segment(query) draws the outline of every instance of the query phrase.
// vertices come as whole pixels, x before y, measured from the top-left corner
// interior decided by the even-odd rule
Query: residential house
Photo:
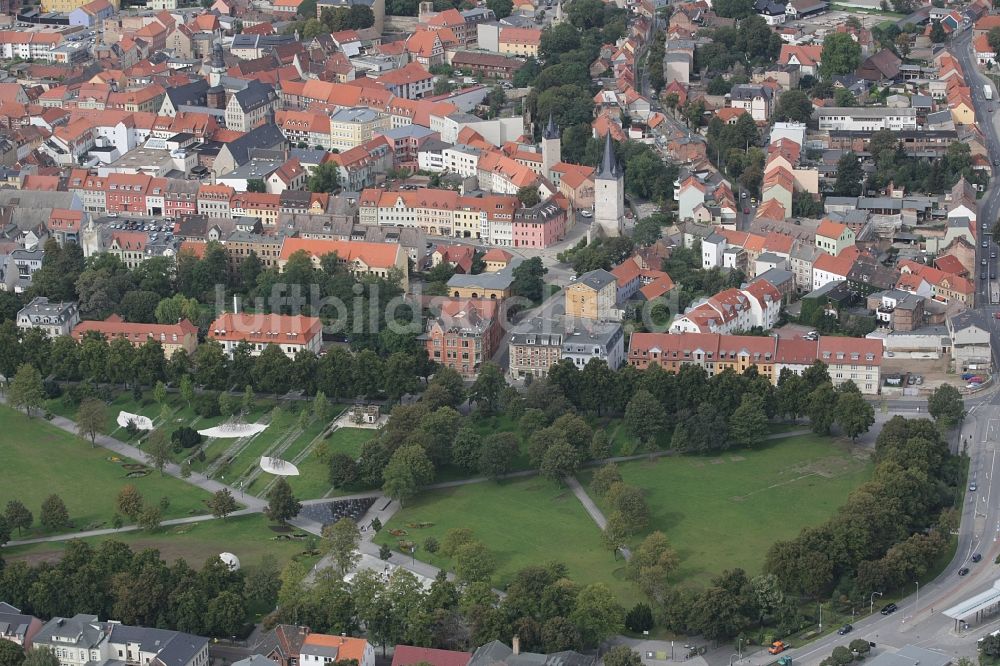
[[[71,618],[53,617],[39,630],[32,642],[34,648],[46,648],[52,650],[59,661],[60,666],[112,666],[116,664],[135,666],[152,664],[168,666],[208,666],[208,639],[176,631],[126,625],[115,622],[102,622],[94,615],[78,614]]]
[[[24,614],[17,608],[6,603],[0,601],[0,639],[8,640],[29,651],[33,646],[32,642],[35,636],[43,627],[42,621],[36,617]]]
[[[33,329],[41,330],[49,339],[70,334],[72,330],[80,321],[78,305],[76,302],[50,302],[48,298],[39,296],[34,298],[18,312],[16,319],[16,325],[19,330],[26,331]],[[0,618],[0,628],[2,628],[2,618]]]
[[[959,373],[970,371],[991,373],[992,363],[992,355],[991,338],[992,322],[987,319],[988,314],[978,310],[966,310],[947,319],[947,328],[950,338],[950,355],[954,372]]]
[[[824,219],[816,230],[815,243],[817,248],[833,256],[837,256],[847,248],[854,246],[856,237],[854,233],[847,225]]]
[[[567,318],[607,321],[615,317],[614,309],[617,301],[617,281],[614,275],[602,268],[583,274],[565,288],[565,314]]]
[[[83,320],[73,328],[71,335],[77,342],[82,342],[88,334],[97,333],[110,340],[122,338],[130,342],[135,347],[140,347],[150,340],[160,342],[165,359],[170,359],[176,351],[182,350],[190,355],[198,345],[198,328],[186,319],[174,324],[147,324],[126,322],[114,314],[102,321]],[[84,658],[77,666],[83,666],[89,661]],[[201,666],[208,666],[207,661]]]
[[[322,323],[319,318],[299,315],[290,315],[251,313],[223,313],[209,327],[207,337],[221,343],[228,357],[232,358],[234,350],[242,343],[248,343],[251,356],[259,356],[268,345],[277,345],[286,356],[293,359],[301,351],[308,351],[318,355],[322,345]]]
[[[278,106],[280,99],[272,86],[252,79],[245,88],[234,93],[229,99],[225,109],[226,128],[242,132],[247,132],[266,124],[274,124],[274,113]]]
[[[730,93],[730,107],[741,109],[749,113],[756,122],[765,122],[769,120],[773,109],[774,97],[774,91],[769,86],[748,84],[735,84]]]
[[[437,299],[432,306],[438,309],[437,315],[429,319],[424,334],[420,337],[431,360],[455,370],[466,380],[474,380],[485,361],[490,361],[498,349],[503,336],[503,324],[498,301],[477,299]]]
[[[301,647],[300,654],[299,666],[324,666],[337,661],[355,660],[359,666],[374,666],[375,658],[374,649],[366,639],[312,633],[307,636]]]
[[[391,666],[418,666],[422,664],[428,664],[432,666],[467,666],[472,653],[467,652],[401,645],[395,645],[394,654]]]
[[[869,294],[867,298],[867,308],[874,313],[879,326],[895,331],[907,332],[922,328],[925,324],[925,299],[915,294],[894,289],[890,289]]]
[[[782,369],[787,367],[799,375],[818,359],[827,364],[831,379],[836,386],[850,380],[866,395],[875,395],[879,391],[882,356],[882,342],[878,340],[821,336],[818,341],[805,341],[800,339],[697,333],[666,334],[660,333],[633,333],[630,339],[628,358],[630,364],[641,370],[655,364],[675,373],[682,365],[696,365],[702,367],[710,377],[731,368],[740,374],[751,367],[755,367],[758,373],[776,385]]]
[[[336,254],[339,263],[345,266],[355,277],[367,275],[388,280],[397,275],[401,286],[404,290],[408,288],[408,255],[399,243],[382,243],[359,241],[325,240],[293,237],[284,239],[278,262],[279,267],[283,269],[290,256],[301,249],[309,255],[314,268],[320,269],[320,259],[325,255]]]
[[[486,272],[474,275],[458,274],[451,277],[447,284],[449,295],[455,298],[472,299],[480,298],[495,300],[502,300],[511,297],[511,286],[513,282],[513,270],[523,261],[518,257],[514,257],[503,269],[496,272]]]

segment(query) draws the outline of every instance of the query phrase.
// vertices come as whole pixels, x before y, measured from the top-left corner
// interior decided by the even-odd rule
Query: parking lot
[[[864,13],[864,10],[856,12],[850,12],[838,10],[833,10],[798,20],[787,21],[786,25],[799,28],[806,32],[816,32],[822,34],[835,31],[838,25],[844,24],[848,18],[853,16],[859,20],[865,28],[869,29],[878,24],[890,19],[881,15]],[[879,10],[878,0],[874,0],[874,5],[872,9]]]
[[[918,389],[921,393],[932,391],[940,385],[948,383],[959,388],[964,388],[966,383],[959,376],[949,371],[950,358],[947,354],[938,359],[916,359],[884,356],[882,364],[882,375],[899,374],[917,376],[922,377],[922,383],[905,384],[905,388]]]

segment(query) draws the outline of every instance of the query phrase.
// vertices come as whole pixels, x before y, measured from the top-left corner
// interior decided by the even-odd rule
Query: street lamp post
[[[822,609],[823,605],[821,602],[819,605],[819,626],[818,628],[821,633],[823,627],[822,618]]]
[[[919,581],[915,581],[916,589],[916,596],[915,603],[914,612],[915,614],[919,606]]]
[[[882,598],[883,594],[884,593],[878,592],[874,592],[871,594],[870,601],[870,614],[874,613],[873,612],[873,602],[874,598],[876,595]]]

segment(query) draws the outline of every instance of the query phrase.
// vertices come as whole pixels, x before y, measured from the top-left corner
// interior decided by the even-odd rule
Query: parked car
[[[966,387],[967,389],[972,390],[978,389],[981,385],[980,383],[976,383],[975,382],[968,384]],[[973,488],[969,488],[973,490],[975,489]]]
[[[880,611],[882,615],[888,615],[898,610],[897,606],[893,603],[889,603],[883,607]]]
[[[585,209],[580,211],[581,216],[585,218],[590,218],[594,215],[592,211],[588,209]]]
[[[845,635],[853,630],[853,626],[850,624],[846,624],[837,631],[838,635]]]

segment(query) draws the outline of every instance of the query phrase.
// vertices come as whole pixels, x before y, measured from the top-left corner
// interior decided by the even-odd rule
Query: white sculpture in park
[[[235,554],[228,552],[224,552],[219,555],[219,559],[228,567],[230,571],[238,571],[241,565],[239,558]]]
[[[124,411],[120,411],[116,421],[119,426],[123,428],[127,428],[130,422],[139,430],[149,431],[154,429],[150,418],[142,415],[132,414]]]
[[[295,476],[299,475],[299,471],[295,465],[282,459],[264,456],[260,459],[260,466],[263,471],[280,476]]]
[[[203,436],[211,438],[238,438],[249,437],[258,434],[267,428],[267,424],[262,424],[258,423],[250,424],[238,422],[227,422],[217,426],[197,431]]]

